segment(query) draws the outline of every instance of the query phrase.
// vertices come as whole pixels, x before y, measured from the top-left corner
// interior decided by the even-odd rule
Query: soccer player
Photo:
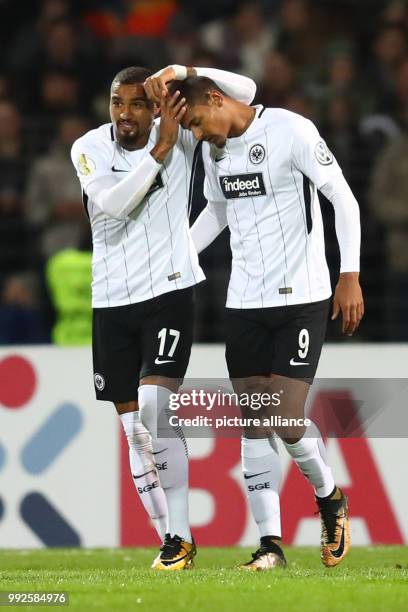
[[[92,284],[94,381],[97,399],[113,401],[121,419],[129,446],[130,466],[136,488],[164,543],[152,567],[159,570],[191,569],[196,549],[190,531],[188,516],[188,467],[187,446],[181,431],[158,431],[158,425],[164,417],[170,394],[176,391],[186,371],[192,344],[193,314],[193,286],[204,279],[189,231],[188,217],[192,180],[197,154],[197,143],[190,132],[181,129],[179,124],[185,110],[184,102],[175,95],[161,97],[161,120],[155,120],[155,106],[148,98],[143,84],[152,74],[143,68],[129,67],[119,72],[112,81],[110,103],[111,122],[89,132],[74,143],[71,154],[82,188],[85,208],[91,223],[93,242]],[[250,79],[222,71],[171,66],[161,72],[158,81],[165,93],[167,78],[183,78],[196,73],[210,76],[233,96],[247,103],[252,101],[256,87]]]
[[[312,122],[287,110],[246,106],[232,99],[209,78],[191,78],[174,84],[188,103],[181,124],[192,131],[198,140],[206,141],[203,154],[206,175],[205,192],[209,203],[192,227],[192,237],[199,253],[228,225],[231,234],[232,266],[227,299],[226,356],[229,373],[236,391],[279,393],[281,400],[279,408],[268,406],[267,415],[300,419],[297,427],[276,427],[275,431],[300,469],[313,486],[321,519],[321,559],[325,566],[335,566],[343,560],[349,548],[348,500],[335,484],[319,431],[313,423],[308,431],[303,423],[305,401],[316,371],[324,339],[331,292],[328,268],[325,257],[323,226],[317,190],[321,191],[334,206],[341,261],[340,277],[335,290],[332,319],[343,313],[342,331],[350,336],[355,331],[363,315],[364,308],[359,279],[360,225],[358,205],[336,161]],[[239,567],[249,570],[261,570],[285,565],[286,561],[280,545],[281,529],[279,499],[280,463],[273,431],[269,428],[246,428],[241,449],[243,473],[250,506],[260,534],[260,546],[251,561]]]

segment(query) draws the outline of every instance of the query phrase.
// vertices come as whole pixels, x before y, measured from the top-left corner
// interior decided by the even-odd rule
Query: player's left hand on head
[[[147,97],[154,102],[158,104],[160,103],[162,99],[168,95],[168,90],[165,81],[160,77],[151,76],[144,83],[145,92]]]
[[[180,92],[177,91],[171,96],[162,97],[160,102],[161,112],[162,118],[165,113],[166,116],[179,124],[186,111],[186,99],[180,96]]]
[[[159,103],[161,98],[168,96],[168,89],[167,84],[175,80],[177,76],[175,68],[172,66],[167,66],[167,67],[155,73],[144,82],[144,85],[147,97],[157,103]]]
[[[342,332],[350,336],[356,331],[364,314],[364,301],[361,288],[359,281],[358,273],[341,273],[334,294],[332,320],[336,320],[341,311],[342,317]]]
[[[161,98],[160,105],[161,114],[160,125],[160,140],[169,144],[174,145],[178,138],[178,133],[180,122],[186,111],[185,98],[180,97],[180,92],[176,91],[171,97],[167,96]]]

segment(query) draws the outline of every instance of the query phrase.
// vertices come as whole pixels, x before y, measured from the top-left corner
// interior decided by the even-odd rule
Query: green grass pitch
[[[238,563],[250,559],[250,549],[236,548],[200,548],[196,560],[196,569],[192,571],[161,573],[148,569],[157,549],[50,549],[35,551],[0,550],[0,591],[68,591],[70,598],[69,606],[57,609],[88,611],[88,610],[170,612],[187,611],[224,612],[278,612],[307,612],[327,610],[334,612],[360,611],[369,612],[395,612],[408,610],[408,547],[369,547],[352,549],[341,566],[328,570],[321,565],[317,548],[285,548],[288,568],[258,573],[243,573],[233,568]],[[44,606],[24,606],[25,610],[45,610]]]

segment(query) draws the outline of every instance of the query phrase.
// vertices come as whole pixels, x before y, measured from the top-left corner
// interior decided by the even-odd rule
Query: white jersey
[[[113,125],[107,124],[89,132],[75,142],[71,154],[83,190],[84,200],[91,224],[93,241],[93,262],[92,307],[109,307],[126,305],[151,299],[167,292],[192,286],[206,278],[200,267],[189,229],[188,212],[196,154],[196,143],[191,133],[180,128],[179,140],[161,165],[155,162],[149,152],[158,141],[159,125],[157,120],[151,131],[148,143],[142,150],[127,151],[115,141]],[[109,187],[115,184],[143,160],[154,166],[155,179],[140,205],[123,218],[115,218],[104,213],[87,193],[94,180],[106,180]]]
[[[341,176],[341,170],[311,121],[288,111],[257,106],[255,118],[242,136],[228,139],[225,148],[220,150],[205,144],[202,149],[206,174],[205,194],[209,202],[226,207],[226,217],[231,234],[232,267],[227,299],[227,308],[258,308],[306,303],[327,299],[331,294],[330,278],[325,256],[323,225],[317,189]]]

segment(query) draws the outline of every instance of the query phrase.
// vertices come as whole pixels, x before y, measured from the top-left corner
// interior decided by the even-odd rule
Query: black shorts
[[[190,287],[185,289],[173,291],[143,302],[123,306],[93,309],[93,353],[94,381],[97,399],[118,402],[137,400],[138,395],[139,379],[149,375],[156,375],[179,379],[183,379],[189,362],[193,337],[194,301],[194,289]]]
[[[251,376],[265,376],[276,374],[290,378],[303,379],[311,383],[316,372],[325,336],[330,299],[318,302],[289,306],[252,309],[226,309],[227,330],[226,349],[226,359],[230,378],[243,378]]]

